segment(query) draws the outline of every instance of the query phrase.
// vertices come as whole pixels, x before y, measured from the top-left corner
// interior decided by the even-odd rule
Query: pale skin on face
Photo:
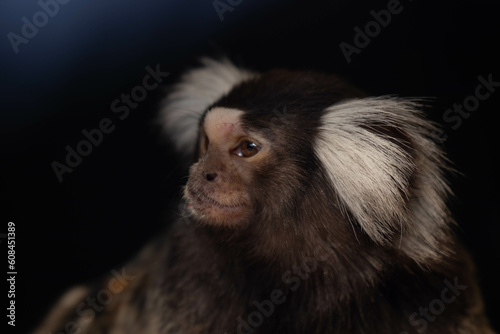
[[[203,129],[209,140],[209,146],[227,152],[236,147],[243,140],[247,140],[250,142],[254,142],[260,146],[259,154],[244,159],[245,162],[256,164],[261,162],[269,153],[270,143],[259,132],[249,132],[241,127],[241,118],[245,112],[237,109],[218,107],[210,111],[206,116],[203,125]],[[235,159],[235,161],[243,161],[240,159]]]
[[[247,193],[245,184],[251,184],[251,176],[255,168],[267,154],[267,147],[257,154],[249,157],[238,156],[238,148],[245,142],[258,142],[260,150],[261,143],[265,142],[262,137],[254,133],[249,133],[241,127],[241,118],[244,112],[240,110],[227,108],[215,108],[207,113],[202,126],[199,161],[192,166],[188,184],[185,190],[185,198],[191,203],[190,208],[193,214],[210,222],[216,223],[231,224],[249,212],[250,201]],[[212,179],[208,179],[207,174],[217,175]]]
[[[235,140],[238,136],[241,136],[245,135],[240,126],[240,119],[244,112],[236,109],[222,108],[216,108],[209,112],[206,117],[204,123],[204,130],[210,140],[210,143],[220,148],[233,144]]]

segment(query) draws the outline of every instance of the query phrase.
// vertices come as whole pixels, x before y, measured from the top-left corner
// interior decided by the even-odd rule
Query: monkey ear
[[[356,99],[334,105],[326,109],[323,116],[315,150],[327,173],[344,209],[361,227],[372,240],[380,244],[386,244],[394,242],[395,237],[402,238],[398,243],[404,252],[418,261],[429,257],[435,257],[445,249],[439,244],[444,238],[451,219],[445,202],[450,190],[443,176],[447,160],[436,143],[436,127],[423,117],[418,101],[386,96],[385,97]]]
[[[254,76],[255,74],[249,71],[238,68],[226,58],[219,60],[208,58],[201,58],[199,62],[203,65],[198,68],[190,70],[181,77],[180,81],[171,88],[161,107],[159,115],[159,120],[163,130],[175,145],[175,148],[185,157],[191,157],[193,153],[198,132],[198,127],[200,119],[209,106],[210,106],[230,91],[237,84]]]

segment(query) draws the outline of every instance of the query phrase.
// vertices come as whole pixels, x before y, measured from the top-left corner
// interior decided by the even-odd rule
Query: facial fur
[[[268,148],[264,147],[264,152],[257,157],[243,158],[237,155],[237,148],[246,141],[257,142],[261,145],[259,141],[250,136],[248,132],[243,129],[241,117],[244,112],[234,109],[216,108],[205,116],[200,127],[198,148],[199,156],[198,161],[191,166],[189,179],[184,192],[185,198],[190,204],[191,211],[200,221],[210,224],[234,227],[243,223],[251,213],[252,203],[248,189],[251,188],[256,161],[260,161]]]

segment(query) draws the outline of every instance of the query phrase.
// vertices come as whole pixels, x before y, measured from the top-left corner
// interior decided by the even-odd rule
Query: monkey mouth
[[[191,205],[190,207],[196,212],[197,211],[203,212],[210,211],[210,213],[217,213],[215,211],[220,214],[230,216],[241,211],[245,205],[241,202],[226,204],[220,202],[200,191],[196,191],[189,187],[188,186],[187,191],[188,199]]]

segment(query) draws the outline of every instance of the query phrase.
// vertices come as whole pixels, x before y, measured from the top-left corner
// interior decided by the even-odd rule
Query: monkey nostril
[[[217,178],[217,173],[206,173],[206,178],[208,181],[212,181],[215,180],[216,176]]]

